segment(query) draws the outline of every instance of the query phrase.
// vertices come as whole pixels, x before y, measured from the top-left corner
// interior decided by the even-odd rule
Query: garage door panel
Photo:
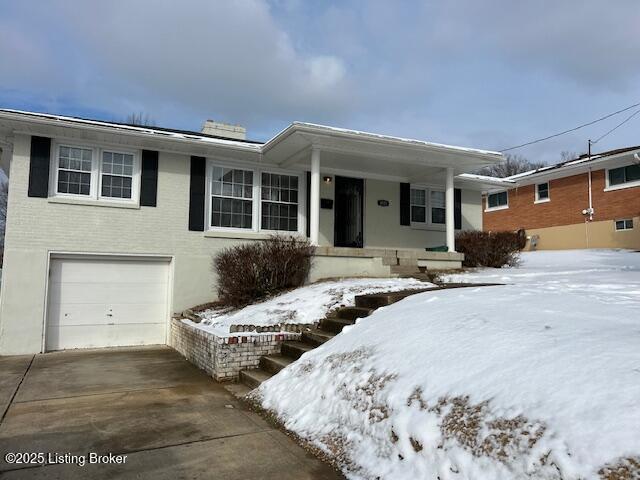
[[[126,281],[130,282],[145,283],[151,281],[156,281],[161,277],[165,275],[167,262],[163,262],[144,260],[131,260],[124,262],[116,260],[61,259],[52,261],[51,268],[50,281],[60,283],[64,277],[64,282],[81,282],[86,283],[101,282],[106,283]]]
[[[168,314],[169,262],[118,258],[93,258],[83,257],[52,259],[50,269],[46,337],[46,350],[153,344],[164,344]]]
[[[47,328],[47,336],[52,345],[56,345],[58,350],[80,348],[98,348],[108,346],[125,346],[161,344],[165,344],[165,325],[163,323],[152,325],[138,325],[134,324],[122,325],[90,325],[68,326],[63,329],[52,327]]]
[[[49,326],[82,325],[118,324],[129,324],[133,323],[144,324],[153,324],[158,322],[166,317],[166,306],[157,304],[127,304],[121,305],[115,304],[111,305],[106,309],[104,305],[98,304],[74,304],[58,305],[52,304],[50,310],[51,313],[47,320]]]
[[[105,304],[115,303],[126,304],[157,303],[158,298],[165,295],[167,288],[167,283],[149,283],[147,284],[131,283],[56,283],[49,286],[52,294],[50,298],[55,299],[53,303],[66,304],[92,304],[96,303]]]

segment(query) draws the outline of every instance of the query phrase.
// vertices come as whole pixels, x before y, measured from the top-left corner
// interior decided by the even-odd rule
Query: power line
[[[595,144],[626,123],[630,120],[635,116],[640,113],[640,109],[633,113],[623,121],[619,124],[604,134],[594,141],[591,141],[591,144]]]
[[[502,153],[506,152],[534,144],[564,135],[594,124],[634,108],[640,106],[640,102],[637,103],[615,112],[611,113],[592,121],[564,131],[542,138],[531,141],[512,147],[501,150],[499,151]],[[630,119],[635,115],[635,113],[620,125],[616,127],[605,135],[607,135]]]

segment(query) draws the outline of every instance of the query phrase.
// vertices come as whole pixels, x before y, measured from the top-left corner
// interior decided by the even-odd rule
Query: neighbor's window
[[[127,199],[132,199],[132,193],[134,158],[133,154],[107,151],[103,151],[102,155],[101,176],[101,196],[105,197]]]
[[[537,184],[536,187],[536,201],[540,202],[542,201],[549,200],[549,184],[550,183],[546,182],[545,183]]]
[[[430,193],[431,221],[431,223],[436,224],[445,224],[446,218],[446,213],[445,207],[446,203],[444,191],[431,190]]]
[[[410,194],[411,216],[411,222],[424,223],[426,222],[426,190],[422,189],[411,189]]]
[[[491,209],[503,207],[508,207],[508,194],[507,190],[502,192],[494,193],[488,195],[487,199],[487,203],[488,209]]]
[[[263,172],[261,176],[261,229],[266,230],[298,231],[298,177],[289,175],[278,174]]]
[[[90,196],[91,184],[93,154],[93,150],[85,148],[66,146],[59,146],[58,155],[57,193]]]
[[[623,167],[621,167],[608,170],[609,185],[612,186],[619,185],[632,182],[640,181],[640,164],[633,164]]]
[[[211,190],[211,226],[248,229],[252,229],[253,189],[253,172],[249,170],[235,169],[220,167],[213,167]]]
[[[625,219],[621,220],[617,220],[615,223],[615,227],[616,231],[629,230],[633,229],[633,219]]]

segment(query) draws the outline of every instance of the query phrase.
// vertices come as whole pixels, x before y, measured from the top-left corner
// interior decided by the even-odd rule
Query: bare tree
[[[533,162],[520,155],[514,154],[505,154],[505,160],[503,163],[489,166],[480,169],[477,173],[481,175],[502,178],[532,170],[545,166],[544,162]]]
[[[561,162],[564,162],[573,160],[577,159],[580,155],[579,153],[572,151],[568,151],[564,150],[566,151],[561,151],[560,154]]]
[[[125,123],[138,126],[155,126],[156,124],[154,120],[146,113],[142,112],[135,112],[128,115],[126,119]]]

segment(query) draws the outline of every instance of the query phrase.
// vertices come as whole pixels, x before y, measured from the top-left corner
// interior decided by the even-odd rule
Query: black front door
[[[363,179],[351,178],[336,176],[335,181],[334,228],[334,245],[337,247],[350,247],[363,248],[363,213],[364,183]]]

